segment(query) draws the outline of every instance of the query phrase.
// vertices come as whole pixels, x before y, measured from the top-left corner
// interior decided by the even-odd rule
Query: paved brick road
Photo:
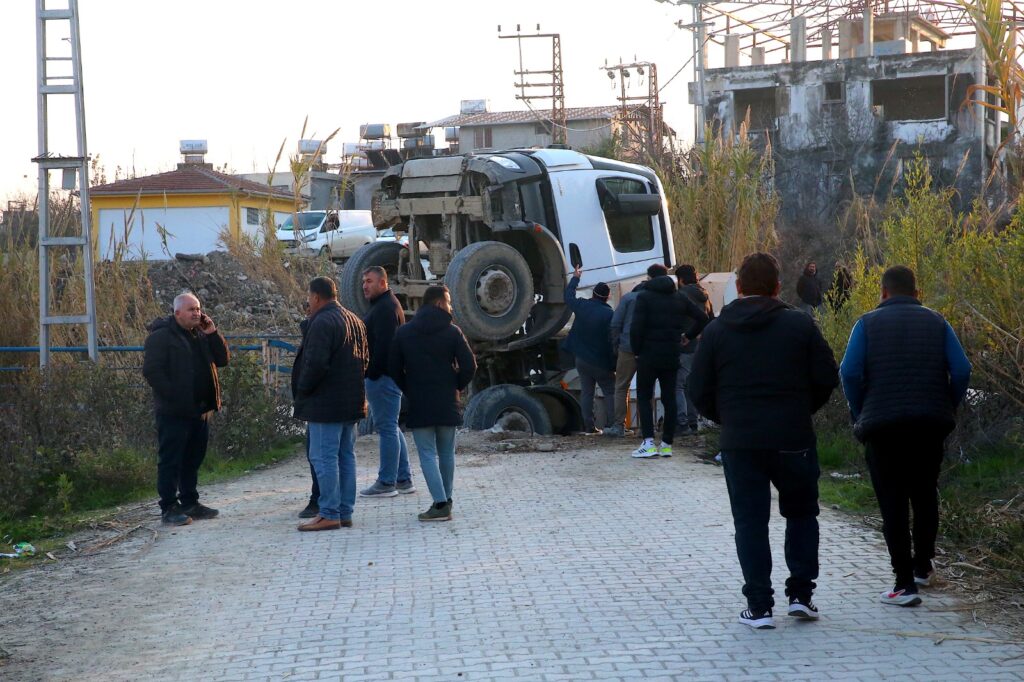
[[[459,457],[454,523],[420,524],[414,515],[427,506],[427,493],[357,503],[355,529],[303,535],[293,530],[307,481],[302,459],[208,490],[205,500],[222,509],[223,518],[174,531],[144,534],[96,556],[62,563],[0,583],[0,644],[14,655],[0,670],[2,679],[232,680],[395,679],[495,680],[508,679],[877,679],[882,678],[1018,680],[1024,676],[1024,645],[975,640],[1006,637],[966,622],[954,599],[939,593],[918,609],[900,609],[875,603],[890,577],[879,535],[828,511],[822,515],[822,576],[816,600],[824,613],[820,623],[801,623],[782,617],[777,630],[754,632],[734,622],[743,605],[721,470],[684,457],[636,462],[598,440],[592,448],[552,453],[468,454]],[[360,458],[360,483],[373,479],[373,453]],[[781,526],[775,518],[773,543],[781,565]],[[362,440],[359,447],[366,452],[376,443]]]

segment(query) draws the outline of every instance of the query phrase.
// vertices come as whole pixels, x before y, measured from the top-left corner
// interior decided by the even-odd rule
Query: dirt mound
[[[152,263],[148,272],[154,295],[163,310],[171,310],[174,298],[182,292],[190,291],[196,294],[204,307],[222,330],[228,333],[295,334],[304,315],[302,308],[304,298],[302,294],[310,278],[310,265],[304,262],[285,260],[281,264],[294,280],[282,283],[256,271],[252,265],[241,261],[224,251],[213,251],[204,255],[179,254],[172,260]]]

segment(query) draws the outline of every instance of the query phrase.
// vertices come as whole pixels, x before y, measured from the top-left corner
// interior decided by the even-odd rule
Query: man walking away
[[[857,438],[866,445],[866,459],[883,520],[883,531],[895,576],[894,589],[881,594],[881,603],[912,607],[922,602],[917,587],[930,585],[934,571],[932,565],[939,519],[937,482],[944,451],[944,441],[955,426],[955,411],[967,392],[972,368],[954,331],[940,314],[921,305],[914,272],[905,266],[895,266],[884,272],[881,283],[881,302],[875,310],[862,316],[854,326],[840,370]],[[913,510],[912,530],[909,521],[909,508]]]
[[[684,345],[681,352],[676,388],[677,410],[677,429],[685,434],[697,434],[699,413],[688,394],[688,381],[692,368],[694,356],[699,343],[699,338],[697,342]],[[702,308],[710,321],[715,317],[708,293],[699,282],[699,276],[694,265],[683,264],[676,269],[675,273],[680,291],[696,304]]]
[[[594,286],[591,298],[576,297],[576,293],[582,270],[577,266],[565,290],[565,299],[574,314],[573,324],[565,343],[565,349],[575,355],[575,364],[581,383],[581,405],[583,416],[583,431],[588,434],[601,433],[600,429],[596,428],[594,410],[595,385],[600,385],[604,397],[605,413],[605,428],[612,427],[614,418],[612,403],[615,392],[615,361],[610,334],[610,326],[614,312],[607,302],[611,290],[605,282],[599,282]]]
[[[338,303],[335,281],[326,277],[318,277],[310,281],[308,295],[310,317],[294,362],[291,380],[295,418],[308,422],[309,454],[320,490],[318,514],[297,528],[301,531],[319,531],[351,526],[356,494],[356,466],[354,449],[357,422],[367,414],[363,380],[369,356],[364,325],[359,318]]]
[[[637,407],[641,424],[643,442],[631,455],[636,458],[671,457],[677,411],[675,393],[676,379],[680,363],[679,358],[683,344],[697,338],[708,321],[705,311],[679,291],[666,266],[656,263],[648,268],[649,280],[637,298],[630,333],[630,344],[637,357]],[[653,398],[655,382],[659,383],[664,413],[662,438],[660,446],[655,446]]]
[[[404,311],[389,287],[386,271],[381,267],[372,265],[363,272],[362,288],[364,296],[370,303],[370,310],[365,319],[370,355],[370,364],[366,374],[366,393],[374,426],[379,434],[380,462],[377,478],[373,484],[359,493],[365,497],[393,497],[401,493],[412,493],[416,491],[411,479],[407,442],[398,424],[402,401],[402,392],[388,372],[388,356],[395,332],[405,321]]]
[[[631,383],[636,373],[636,357],[633,353],[629,338],[636,298],[646,282],[641,282],[634,287],[632,291],[621,297],[610,324],[610,333],[614,352],[616,356],[614,414],[612,426],[604,431],[604,435],[622,438],[625,434],[625,421],[627,410],[627,398]]]
[[[721,425],[720,448],[735,529],[735,539],[748,607],[740,616],[739,622],[760,629],[773,628],[772,560],[768,530],[772,484],[779,492],[779,511],[786,520],[785,558],[790,575],[786,582],[789,616],[814,620],[819,615],[811,599],[818,574],[818,464],[812,416],[826,402],[839,381],[834,355],[813,320],[778,299],[780,289],[778,261],[767,253],[753,253],[744,259],[736,275],[739,298],[722,309],[717,319],[705,329],[694,362],[689,384],[690,394],[701,414]]]
[[[461,330],[452,324],[451,301],[447,286],[429,286],[424,293],[423,303],[411,322],[398,330],[390,353],[389,372],[407,396],[409,404],[407,426],[413,430],[413,437],[419,454],[421,470],[433,500],[431,507],[417,517],[422,521],[446,521],[452,519],[456,429],[463,424],[460,392],[468,386],[476,372],[476,360]]]
[[[805,267],[804,271],[798,280],[797,287],[797,293],[800,300],[801,300],[800,309],[812,316],[814,311],[821,306],[823,298],[822,288],[817,276],[817,270],[816,263],[810,261]]]
[[[186,525],[194,520],[214,519],[220,512],[199,503],[198,471],[206,455],[209,433],[208,418],[222,406],[217,368],[227,366],[229,359],[228,345],[211,318],[202,311],[199,299],[190,293],[183,293],[173,300],[173,315],[150,323],[144,349],[143,374],[154,395],[158,442],[157,487],[163,524]]]

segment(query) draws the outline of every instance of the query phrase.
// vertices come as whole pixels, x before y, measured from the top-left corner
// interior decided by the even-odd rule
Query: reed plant
[[[677,260],[694,264],[701,272],[721,272],[736,269],[746,254],[760,250],[771,250],[779,244],[775,224],[779,209],[779,199],[774,190],[774,169],[770,144],[764,149],[755,148],[748,134],[748,122],[744,121],[738,132],[705,130],[705,141],[677,159],[674,165],[662,168],[662,178],[669,204]]]

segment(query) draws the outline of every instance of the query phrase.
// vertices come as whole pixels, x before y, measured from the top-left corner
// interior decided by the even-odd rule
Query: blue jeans
[[[413,429],[413,438],[418,451],[422,473],[435,503],[443,503],[452,497],[455,459],[456,426],[437,426]]]
[[[676,392],[677,408],[677,425],[694,428],[698,426],[699,413],[688,393],[688,378],[692,371],[695,353],[684,354],[680,354],[680,365],[677,374]]]
[[[308,422],[309,446],[309,458],[315,469],[317,481],[320,487],[319,512],[322,518],[334,520],[338,519],[347,520],[352,518],[356,496],[356,465],[354,449],[357,432],[355,423],[330,423]]]
[[[378,432],[380,440],[380,465],[377,479],[384,484],[395,485],[396,481],[410,481],[411,477],[407,443],[404,435],[397,425],[401,406],[402,392],[393,380],[385,375],[376,380],[366,379],[365,384],[366,395],[369,405],[374,427]]]

